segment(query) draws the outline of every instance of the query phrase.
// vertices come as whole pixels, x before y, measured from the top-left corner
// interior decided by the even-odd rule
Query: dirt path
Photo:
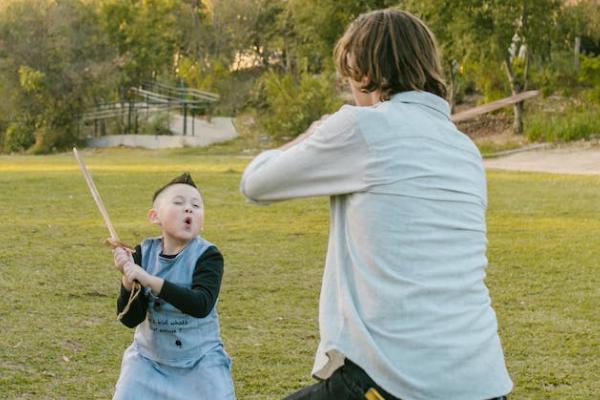
[[[527,151],[519,151],[506,155],[485,160],[485,165],[487,169],[492,169],[545,172],[567,174],[600,175],[600,143],[585,143],[553,148],[539,149]]]

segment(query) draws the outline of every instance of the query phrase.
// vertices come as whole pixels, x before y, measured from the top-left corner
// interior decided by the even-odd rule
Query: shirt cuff
[[[251,198],[247,195],[246,184],[248,177],[258,172],[266,163],[282,154],[284,150],[275,149],[271,149],[263,152],[251,161],[244,171],[240,185],[240,191],[245,197],[247,202],[251,204],[263,205],[267,205],[273,203],[273,201],[256,200]]]

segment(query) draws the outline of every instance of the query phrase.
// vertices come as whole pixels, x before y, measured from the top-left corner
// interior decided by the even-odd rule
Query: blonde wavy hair
[[[335,64],[339,74],[344,78],[350,78],[361,83],[364,77],[368,77],[368,83],[360,89],[366,93],[381,90],[381,101],[389,100],[392,95],[406,91],[427,91],[445,99],[446,93],[446,86],[444,82],[438,49],[434,35],[420,19],[405,11],[394,9],[385,9],[362,14],[353,21],[337,44],[334,51]]]

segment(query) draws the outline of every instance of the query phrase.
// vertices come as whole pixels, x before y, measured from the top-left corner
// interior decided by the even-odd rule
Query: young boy
[[[118,312],[122,312],[127,304],[135,280],[143,287],[141,294],[135,298],[121,320],[128,327],[136,327],[133,343],[124,353],[120,375],[113,399],[125,400],[182,399],[228,400],[236,399],[231,374],[231,362],[223,347],[216,307],[223,271],[223,257],[216,247],[198,235],[203,228],[204,218],[203,199],[190,175],[185,172],[155,192],[148,220],[162,228],[161,237],[147,239],[137,246],[134,253],[119,247],[114,250],[115,266],[123,273],[121,291],[117,304]]]

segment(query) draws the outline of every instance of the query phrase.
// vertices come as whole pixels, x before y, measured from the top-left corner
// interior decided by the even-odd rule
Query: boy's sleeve
[[[148,302],[146,297],[142,291],[131,304],[128,311],[121,320],[124,325],[130,328],[134,328],[145,319],[148,305]],[[121,284],[120,294],[117,300],[117,314],[121,313],[125,308],[129,300],[131,292],[124,287],[122,283]],[[133,256],[134,261],[137,265],[141,265],[142,261],[141,251],[141,247],[139,244],[135,249]]]
[[[191,289],[182,287],[166,280],[164,282],[159,297],[163,299],[184,313],[197,318],[204,318],[209,314],[215,305],[219,294],[224,268],[224,260],[222,254],[215,246],[210,246],[198,259],[193,273]]]
[[[327,195],[328,196],[363,191],[368,189],[367,177],[368,155],[369,147],[360,131],[356,112],[352,107],[345,106],[322,123],[310,137],[285,150],[269,150],[262,153],[253,160],[244,171],[240,187],[242,194],[252,202],[267,204],[271,202],[295,198]]]

